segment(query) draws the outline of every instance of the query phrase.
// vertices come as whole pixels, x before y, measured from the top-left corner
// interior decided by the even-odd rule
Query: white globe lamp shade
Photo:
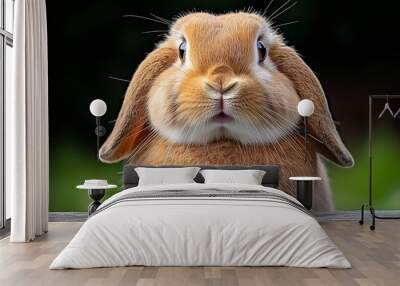
[[[102,100],[98,99],[96,99],[92,101],[89,108],[90,108],[90,111],[93,116],[99,117],[103,116],[106,112],[107,111],[107,107],[106,103]]]
[[[299,114],[303,117],[307,117],[311,116],[314,112],[315,106],[314,108],[314,104],[311,100],[307,99],[306,99],[299,101],[297,108]]]

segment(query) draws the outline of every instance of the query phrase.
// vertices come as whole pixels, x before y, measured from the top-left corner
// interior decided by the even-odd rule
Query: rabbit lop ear
[[[271,47],[270,56],[279,71],[286,75],[292,82],[298,94],[301,99],[309,99],[313,101],[315,106],[315,113],[309,117],[309,127],[311,135],[315,137],[319,147],[319,152],[327,158],[344,167],[350,167],[354,165],[354,161],[352,156],[342,141],[337,131],[330,112],[324,92],[318,79],[312,71],[293,49],[283,44],[277,44]]]
[[[102,146],[99,152],[100,160],[104,162],[115,162],[127,158],[147,134],[146,129],[148,122],[146,111],[147,94],[157,76],[169,67],[170,67],[177,57],[177,53],[175,49],[166,47],[160,47],[149,54],[140,65],[134,75],[127,89],[122,107],[120,111],[114,127],[110,135]]]

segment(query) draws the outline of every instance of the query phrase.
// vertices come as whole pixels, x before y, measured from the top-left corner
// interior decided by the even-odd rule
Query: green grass
[[[384,132],[374,133],[373,150],[373,196],[374,206],[379,209],[400,209],[400,138],[395,131],[386,129]],[[368,172],[369,168],[368,149],[368,144],[366,140],[364,143],[353,144],[351,150],[356,162],[355,166],[350,169],[341,168],[328,163],[329,176],[337,209],[348,210],[358,209],[362,204],[368,202]]]
[[[122,164],[106,164],[96,161],[96,153],[93,149],[89,149],[75,144],[64,144],[50,150],[50,180],[49,211],[86,211],[89,203],[91,200],[88,196],[86,190],[79,190],[75,187],[84,182],[85,179],[107,179],[109,183],[121,186],[122,180]],[[116,193],[120,189],[114,189],[107,192],[106,197]]]
[[[75,143],[66,142],[50,149],[50,211],[86,211],[90,200],[85,190],[77,190],[76,185],[81,184],[86,179],[94,178],[101,179],[106,179],[111,183],[121,186],[122,182],[122,164],[104,164],[96,160],[95,151],[84,146],[79,146]],[[374,149],[374,205],[379,209],[400,209],[400,136],[394,136],[395,132],[387,130],[379,134],[375,134]],[[356,162],[355,168],[347,169],[328,164],[328,170],[337,209],[342,210],[351,210],[358,209],[362,203],[368,202],[368,146],[366,142],[352,144],[351,150]],[[116,189],[107,192],[107,197],[120,190]]]

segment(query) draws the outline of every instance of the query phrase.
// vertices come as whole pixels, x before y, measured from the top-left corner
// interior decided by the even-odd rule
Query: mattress
[[[107,199],[91,217],[85,222],[72,240],[50,265],[50,269],[110,267],[141,265],[148,266],[277,266],[351,268],[350,263],[327,235],[312,215],[294,198],[277,189],[262,186],[231,184],[192,184],[143,186],[127,189]]]

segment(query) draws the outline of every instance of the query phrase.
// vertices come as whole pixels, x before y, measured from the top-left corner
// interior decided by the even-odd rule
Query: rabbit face
[[[114,162],[129,158],[134,154],[146,153],[146,146],[155,138],[163,139],[174,145],[206,144],[214,140],[224,139],[242,144],[268,144],[287,141],[293,142],[298,136],[293,134],[300,120],[296,106],[300,99],[311,99],[315,105],[315,111],[308,121],[309,133],[314,142],[317,152],[342,166],[353,166],[354,160],[339,136],[334,124],[324,92],[316,76],[293,48],[287,46],[281,36],[275,33],[263,17],[252,13],[231,13],[217,16],[205,13],[195,13],[179,18],[173,25],[167,38],[153,51],[147,55],[134,74],[125,95],[124,101],[113,130],[99,151],[100,159],[105,162]],[[286,152],[297,152],[295,149]]]
[[[273,142],[284,136],[291,134],[299,119],[296,109],[297,102],[300,100],[290,80],[278,70],[269,56],[269,51],[280,38],[263,18],[254,14],[238,13],[218,16],[202,13],[196,13],[181,18],[172,26],[170,34],[162,45],[175,49],[177,54],[176,61],[156,78],[148,93],[147,110],[151,126],[162,136],[174,143],[183,143],[204,144],[217,139],[232,139],[244,144]]]

